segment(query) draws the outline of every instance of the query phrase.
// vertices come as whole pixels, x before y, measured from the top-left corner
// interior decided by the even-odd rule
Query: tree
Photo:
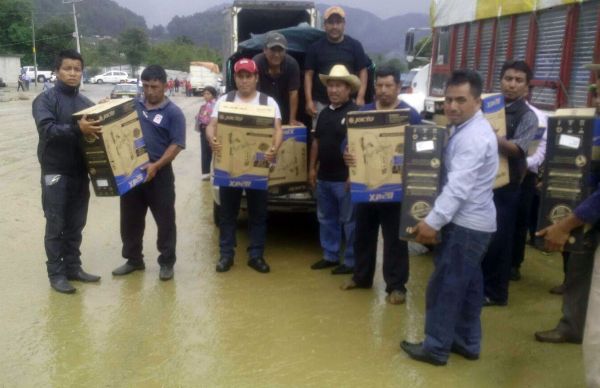
[[[157,64],[169,69],[184,71],[188,71],[190,62],[193,61],[204,61],[220,63],[221,59],[218,53],[214,50],[207,47],[199,47],[193,44],[182,43],[174,42],[166,42],[153,45],[150,49],[146,59],[147,64]]]
[[[53,68],[56,55],[59,51],[70,48],[74,49],[75,45],[73,35],[73,25],[62,20],[54,19],[49,22],[40,28],[36,30],[36,38],[39,37],[39,39],[36,43],[37,49],[37,62],[40,69],[49,69]]]
[[[145,31],[139,28],[132,28],[123,32],[119,37],[119,48],[125,55],[129,64],[131,65],[133,72],[135,76],[135,69],[141,65],[145,58],[149,49],[148,37]]]
[[[31,12],[32,6],[30,1],[20,0],[0,0],[0,53],[24,54],[23,63],[33,63],[32,54],[32,43]]]

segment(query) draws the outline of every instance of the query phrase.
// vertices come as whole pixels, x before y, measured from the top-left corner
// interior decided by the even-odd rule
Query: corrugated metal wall
[[[515,25],[515,36],[513,46],[512,59],[518,60],[516,59],[524,60],[526,55],[528,39],[529,38],[530,14],[523,14],[516,16]]]
[[[454,69],[458,69],[462,67],[461,65],[462,55],[464,44],[464,40],[466,28],[467,24],[462,24],[458,26],[458,30],[456,36],[457,41],[456,42],[456,47],[454,55]]]
[[[484,83],[484,90],[489,70],[490,58],[490,54],[492,46],[493,40],[493,35],[494,19],[489,19],[483,21],[481,36],[480,48],[479,65],[476,69],[481,76]]]
[[[506,55],[508,47],[509,30],[511,21],[511,17],[503,17],[498,22],[496,37],[495,64],[494,64],[491,90],[497,93],[500,89],[499,83],[500,79],[500,73],[502,66],[506,60]]]

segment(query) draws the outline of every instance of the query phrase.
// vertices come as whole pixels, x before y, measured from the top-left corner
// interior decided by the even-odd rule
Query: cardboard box
[[[352,202],[398,202],[402,200],[402,170],[404,147],[404,132],[409,119],[409,110],[370,111],[350,112],[347,116],[348,140],[348,151],[356,157],[356,166],[350,168],[351,192]]]
[[[583,201],[596,189],[600,162],[599,152],[600,146],[600,120],[595,117],[595,109],[561,109],[556,112],[555,116],[549,118],[546,158],[546,167],[544,173],[538,225],[538,229],[542,229],[561,220],[570,215],[579,204]],[[591,226],[583,226],[574,230],[565,247],[566,251],[580,252],[595,248],[583,235]],[[541,249],[544,244],[543,239],[539,237],[537,244]]]
[[[276,160],[271,168],[268,185],[270,194],[277,195],[281,195],[300,192],[308,190],[307,177],[308,165],[307,132],[307,128],[303,126],[283,126],[283,142],[277,155]]]
[[[99,120],[102,127],[102,132],[98,134],[98,138],[87,136],[83,138],[83,148],[87,167],[96,196],[111,196],[122,195],[145,181],[147,173],[142,169],[149,161],[148,156],[139,120],[133,99],[116,99],[103,104],[99,104],[74,114],[74,120],[79,120],[83,115],[87,115],[88,120]]]
[[[442,175],[443,168],[442,164],[444,148],[446,144],[448,136],[446,128],[426,125],[408,126],[405,131],[404,158],[404,165],[402,177],[404,192],[400,220],[400,239],[410,240],[415,237],[408,231],[413,227],[419,222],[425,219],[434,205],[435,200],[441,191]]]
[[[220,186],[267,190],[270,164],[265,158],[265,154],[272,146],[272,139],[274,131],[275,112],[273,107],[267,106],[235,103],[229,102],[221,102],[218,115],[217,139],[223,147],[220,153],[214,157],[214,184]]]
[[[484,94],[481,96],[482,100],[482,112],[493,128],[496,133],[501,137],[505,137],[507,132],[506,129],[505,102],[502,94]],[[507,185],[510,181],[508,159],[504,156],[500,155],[499,160],[499,167],[494,188],[495,189]]]

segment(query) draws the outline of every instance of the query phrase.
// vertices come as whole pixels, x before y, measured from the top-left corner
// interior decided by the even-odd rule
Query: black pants
[[[497,230],[493,237],[482,263],[484,279],[484,292],[486,297],[496,302],[505,303],[508,301],[508,292],[512,259],[512,251],[517,209],[519,194],[519,186],[510,184],[510,185],[494,190],[494,202],[496,207],[497,217]]]
[[[42,205],[46,222],[44,243],[47,259],[47,268],[49,279],[75,273],[81,268],[80,249],[82,238],[82,231],[86,223],[89,200],[89,181],[86,175],[73,176],[59,175],[43,175],[41,180],[42,194]]]
[[[581,341],[583,338],[591,280],[594,267],[594,251],[584,253],[571,253],[566,261],[567,266],[565,275],[562,310],[562,316],[556,328],[558,330],[568,336]]]
[[[354,248],[355,262],[353,280],[360,287],[368,288],[372,286],[375,269],[379,226],[381,225],[383,237],[383,275],[386,285],[386,292],[390,293],[395,290],[406,292],[405,285],[408,279],[409,273],[408,247],[406,242],[399,239],[400,210],[401,203],[361,203],[356,205],[356,223]]]
[[[158,172],[153,180],[136,187],[122,196],[120,200],[121,228],[121,238],[123,243],[122,254],[132,264],[143,264],[143,238],[145,227],[145,219],[149,207],[158,228],[157,247],[159,253],[158,264],[172,267],[176,260],[176,233],[175,210],[175,196],[174,175],[171,165],[167,165]]]
[[[208,139],[206,135],[206,126],[200,124],[200,130],[201,152],[201,166],[202,174],[210,174],[210,169],[212,157],[212,150],[209,144]]]
[[[533,202],[536,188],[535,188],[537,176],[531,172],[528,172],[521,184],[519,196],[513,240],[512,268],[519,268],[524,260],[525,249],[528,231],[531,218],[531,212],[536,210],[533,207]]]
[[[242,196],[244,189],[228,187],[220,187],[219,191],[220,199],[220,258],[234,259],[235,253],[235,248],[237,244],[236,234],[237,222]],[[268,192],[265,190],[260,190],[246,189],[246,195],[248,214],[249,245],[247,249],[249,259],[263,258],[266,239],[267,223],[267,208]]]

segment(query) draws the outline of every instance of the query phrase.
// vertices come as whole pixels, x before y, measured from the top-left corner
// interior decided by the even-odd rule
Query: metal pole
[[[80,41],[79,39],[78,26],[76,12],[75,5],[75,1],[72,2],[72,3],[74,22],[77,48],[77,52],[80,53],[81,53]]]
[[[32,33],[32,48],[34,63],[34,78],[35,86],[37,89],[37,57],[36,52],[35,33],[34,16],[33,11],[33,9],[31,13]]]

